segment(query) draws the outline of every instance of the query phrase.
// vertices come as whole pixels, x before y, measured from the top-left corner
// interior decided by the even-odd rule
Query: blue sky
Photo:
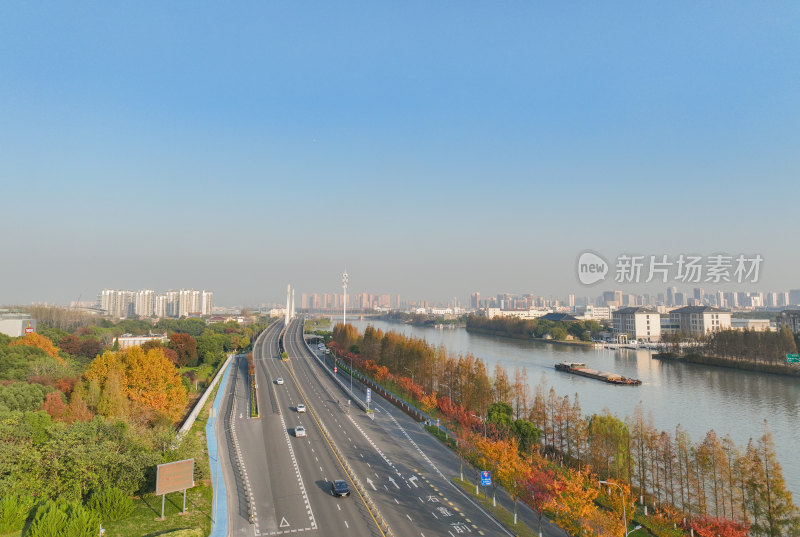
[[[335,292],[345,266],[354,292],[393,292],[409,298],[464,298],[471,290],[584,295],[574,275],[575,258],[587,248],[611,257],[620,252],[663,254],[761,253],[765,258],[759,290],[799,288],[800,252],[794,249],[800,162],[800,7],[797,3],[627,2],[588,4],[442,2],[350,3],[243,2],[224,7],[208,2],[4,3],[0,6],[0,181],[4,198],[0,303],[59,302],[95,296],[101,288],[211,288],[218,303],[237,304],[279,300],[288,281],[300,291]]]

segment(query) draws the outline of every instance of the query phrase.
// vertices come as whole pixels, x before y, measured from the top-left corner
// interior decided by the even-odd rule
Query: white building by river
[[[626,307],[613,312],[612,316],[613,320],[613,332],[615,337],[618,341],[624,338],[633,341],[639,341],[656,342],[661,340],[661,323],[660,314],[656,311],[652,309],[643,307]]]

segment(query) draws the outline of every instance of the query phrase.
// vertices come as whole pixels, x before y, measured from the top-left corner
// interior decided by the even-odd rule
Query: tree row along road
[[[303,319],[292,322],[287,328],[284,343],[290,359],[286,364],[307,396],[306,403],[325,424],[339,450],[345,457],[396,536],[472,535],[511,535],[503,527],[449,481],[450,475],[439,469],[444,459],[451,463],[458,460],[449,450],[439,444],[414,421],[379,398],[373,398],[374,413],[370,415],[347,403],[347,396],[333,381],[316,358],[312,356],[302,339]]]

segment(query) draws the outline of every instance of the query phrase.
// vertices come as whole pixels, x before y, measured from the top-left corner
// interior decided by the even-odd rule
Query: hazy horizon
[[[726,285],[725,290],[782,291],[800,287],[800,256],[791,239],[800,189],[800,4],[792,3],[553,5],[518,2],[502,6],[477,4],[249,3],[223,7],[205,2],[82,4],[8,4],[1,6],[0,95],[0,179],[5,195],[0,272],[0,304],[91,300],[104,288],[210,289],[217,305],[282,303],[287,282],[300,292],[340,293],[342,271],[350,273],[350,292],[401,294],[404,299],[465,300],[471,292],[595,296],[607,288],[655,294],[669,286],[713,288],[709,284],[645,287],[613,283],[583,288],[575,276],[576,258],[588,249],[612,259],[625,251],[651,255],[760,254],[764,260],[757,285]]]

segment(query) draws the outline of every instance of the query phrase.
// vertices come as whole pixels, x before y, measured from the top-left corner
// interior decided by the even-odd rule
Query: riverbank
[[[559,340],[543,338],[537,338],[524,335],[509,334],[506,332],[496,331],[488,329],[471,327],[466,327],[466,331],[470,333],[495,336],[525,341],[531,341],[547,343],[558,345],[574,346],[586,348],[595,346],[593,342],[574,340]]]
[[[695,354],[678,355],[674,353],[667,352],[665,353],[653,353],[652,358],[665,361],[682,362],[751,371],[773,374],[778,375],[800,377],[800,367],[796,367],[787,365],[771,364],[766,364],[757,362],[745,361]]]

